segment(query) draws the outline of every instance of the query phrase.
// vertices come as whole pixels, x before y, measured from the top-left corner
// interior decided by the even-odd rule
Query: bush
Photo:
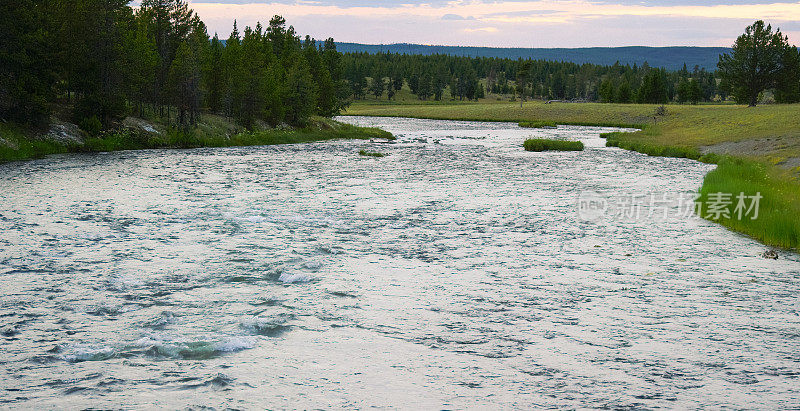
[[[584,144],[579,141],[553,140],[548,139],[529,139],[524,142],[524,147],[526,151],[533,151],[537,152],[544,151],[582,151],[584,148]]]
[[[92,115],[92,116],[82,118],[79,122],[79,127],[93,137],[98,136],[102,130],[102,124],[97,116]]]

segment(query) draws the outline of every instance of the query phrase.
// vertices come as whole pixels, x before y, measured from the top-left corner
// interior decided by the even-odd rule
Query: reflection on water
[[[300,407],[676,407],[718,406],[772,408],[800,405],[800,323],[798,299],[800,264],[796,255],[784,254],[776,262],[758,257],[764,246],[698,219],[581,221],[575,210],[580,192],[674,192],[695,190],[710,166],[682,159],[655,158],[604,147],[597,128],[521,129],[509,124],[375,118],[343,118],[347,122],[384,127],[400,137],[395,143],[347,141],[285,146],[128,152],[92,155],[68,155],[0,166],[0,334],[3,344],[0,405],[15,407]],[[529,153],[521,149],[522,140],[533,135],[585,141],[585,152]],[[357,156],[361,148],[390,154],[383,159]]]

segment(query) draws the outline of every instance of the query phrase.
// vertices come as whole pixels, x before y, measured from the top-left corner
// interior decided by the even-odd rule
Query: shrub
[[[92,116],[82,118],[79,123],[79,127],[93,137],[98,136],[102,130],[102,124],[97,116],[92,115]]]

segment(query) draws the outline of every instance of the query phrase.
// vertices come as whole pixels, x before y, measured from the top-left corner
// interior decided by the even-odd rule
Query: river
[[[762,244],[665,205],[666,219],[645,206],[641,216],[588,218],[578,212],[578,199],[588,192],[610,199],[632,195],[694,192],[712,166],[684,159],[658,158],[606,147],[598,133],[613,129],[581,127],[535,130],[508,124],[343,116],[343,122],[382,127],[399,137],[393,142],[338,141],[298,145],[57,155],[31,162],[0,164],[0,340],[0,408],[185,408],[491,408],[676,407],[787,408],[800,405],[800,258],[782,251],[779,260],[761,259]],[[520,144],[529,136],[581,140],[588,146],[584,152],[525,153]],[[382,158],[358,156],[359,149],[389,154]]]

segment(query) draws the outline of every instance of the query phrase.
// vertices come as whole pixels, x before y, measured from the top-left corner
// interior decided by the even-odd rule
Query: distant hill
[[[612,65],[618,61],[622,64],[641,65],[646,61],[651,67],[662,67],[672,70],[679,70],[685,62],[690,71],[695,65],[708,70],[715,70],[719,54],[730,51],[730,49],[721,47],[649,47],[641,46],[619,47],[565,48],[504,48],[482,47],[438,46],[419,45],[403,43],[384,45],[372,45],[353,43],[337,43],[337,49],[341,52],[364,52],[373,53],[386,52],[425,55],[438,54],[447,54],[460,56],[510,58],[529,58],[554,61],[565,61],[577,63],[590,63],[604,65]]]

